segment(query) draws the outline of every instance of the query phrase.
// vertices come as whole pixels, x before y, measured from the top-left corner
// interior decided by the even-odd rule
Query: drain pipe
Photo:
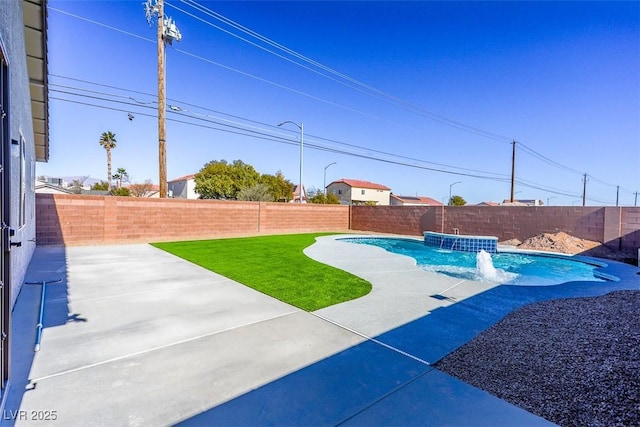
[[[40,306],[38,323],[36,326],[36,339],[35,343],[34,352],[38,352],[40,349],[41,338],[43,326],[44,304],[45,300],[46,288],[46,284],[60,283],[62,280],[60,279],[51,281],[31,282],[24,282],[31,285],[38,284],[42,284]]]

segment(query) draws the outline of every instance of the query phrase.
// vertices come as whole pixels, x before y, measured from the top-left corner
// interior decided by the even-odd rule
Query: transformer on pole
[[[166,112],[165,49],[165,43],[171,45],[174,41],[180,41],[182,36],[175,23],[172,19],[164,16],[164,7],[163,0],[148,0],[144,4],[147,21],[151,26],[152,16],[157,15],[158,75],[158,132],[159,154],[159,194],[160,198],[167,198],[167,182],[166,159],[166,120],[165,116]]]

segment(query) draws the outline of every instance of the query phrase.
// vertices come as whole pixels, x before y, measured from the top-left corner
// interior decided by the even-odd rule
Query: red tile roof
[[[432,198],[424,196],[406,196],[396,195],[392,194],[391,197],[396,199],[404,203],[411,204],[423,204],[428,205],[441,206],[442,202]]]
[[[190,174],[192,175],[187,175],[180,177],[174,179],[167,182],[185,181],[192,179],[195,177],[195,174]]]
[[[340,179],[333,182],[329,185],[337,183],[345,183],[351,187],[360,188],[371,189],[382,190],[386,190],[390,191],[390,188],[381,184],[371,182],[362,180],[346,179]]]
[[[293,196],[294,196],[293,199],[295,200],[299,200],[299,195],[300,197],[299,190],[299,185],[294,185]],[[302,186],[303,190],[303,200],[306,200],[307,198],[307,194],[306,187]]]

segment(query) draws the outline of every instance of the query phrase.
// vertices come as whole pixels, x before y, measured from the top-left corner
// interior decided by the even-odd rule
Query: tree
[[[277,171],[275,175],[265,174],[261,175],[259,182],[267,186],[273,200],[280,202],[287,202],[293,199],[293,190],[294,186],[293,183],[285,178],[281,171]]]
[[[148,180],[141,184],[136,183],[132,184],[128,187],[130,191],[131,196],[136,197],[145,197],[146,194],[153,189],[153,185],[151,181]]]
[[[112,178],[118,182],[117,187],[121,189],[123,181],[126,182],[130,181],[129,180],[129,176],[125,168],[118,168],[116,172],[116,174],[114,174]]]
[[[459,195],[455,195],[451,197],[450,201],[450,205],[453,206],[462,206],[466,205],[466,201],[460,196]]]
[[[317,192],[314,196],[309,199],[309,203],[322,204],[340,204],[340,200],[339,199],[336,195],[332,193],[328,193],[326,197],[325,196],[323,192]]]
[[[114,196],[125,196],[129,197],[130,196],[130,192],[129,188],[125,187],[121,187],[119,188],[115,188],[111,190],[110,189],[110,194]]]
[[[107,191],[109,190],[109,186],[107,182],[101,181],[101,182],[97,183],[99,182],[94,183],[91,187],[91,190],[98,191]]]
[[[255,201],[270,202],[274,200],[267,185],[262,183],[259,183],[252,187],[247,187],[239,191],[237,198],[238,200],[249,201]]]
[[[102,133],[99,142],[102,147],[106,150],[107,156],[107,182],[108,188],[110,191],[111,187],[112,176],[111,173],[111,150],[116,147],[116,143],[115,134],[109,131]]]
[[[195,191],[199,194],[201,199],[236,199],[241,189],[252,187],[258,184],[260,177],[259,173],[250,165],[245,163],[240,160],[236,160],[229,164],[224,160],[219,161],[212,161],[206,164],[195,176]]]

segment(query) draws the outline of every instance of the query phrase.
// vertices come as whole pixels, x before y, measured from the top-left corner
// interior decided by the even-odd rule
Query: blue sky
[[[292,125],[276,127],[285,120],[305,123],[304,185],[322,189],[326,165],[326,183],[342,178],[369,180],[389,186],[395,194],[428,196],[445,201],[451,189],[471,203],[506,200],[510,192],[512,140],[516,140],[516,198],[538,198],[553,205],[581,205],[584,172],[587,176],[587,205],[615,204],[617,187],[621,205],[633,205],[640,186],[640,2],[372,2],[368,1],[222,2],[166,0],[165,13],[176,21],[183,40],[166,49],[167,103],[180,110],[167,113],[168,179],[198,172],[207,161],[240,159],[265,174],[280,171],[295,184],[298,180],[299,160],[298,129]],[[154,26],[147,25],[141,1],[49,1],[49,32],[51,161],[37,165],[37,175],[57,176],[84,175],[106,179],[106,154],[97,142],[102,131],[114,131],[118,144],[113,153],[113,168],[124,167],[135,182],[158,181],[157,138],[157,58]],[[284,47],[289,54],[215,19],[214,12]]]

